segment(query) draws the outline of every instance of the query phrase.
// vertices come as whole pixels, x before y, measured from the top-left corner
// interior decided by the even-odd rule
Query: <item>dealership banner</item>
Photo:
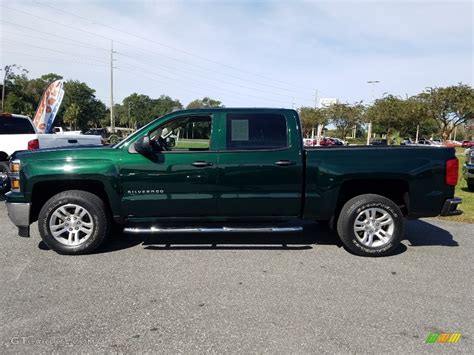
[[[56,80],[49,85],[45,91],[42,97],[37,110],[34,117],[33,122],[37,129],[38,133],[48,133],[52,132],[54,120],[61,104],[64,94],[63,86],[64,84],[63,80]]]

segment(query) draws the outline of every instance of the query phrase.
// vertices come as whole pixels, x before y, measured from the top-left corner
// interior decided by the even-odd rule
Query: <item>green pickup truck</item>
[[[10,163],[12,190],[5,195],[10,220],[19,228],[19,236],[29,236],[29,225],[37,220],[40,234],[46,245],[60,254],[79,254],[91,252],[100,246],[116,226],[130,233],[193,232],[289,232],[301,230],[302,221],[328,222],[335,227],[342,242],[349,251],[363,256],[380,256],[392,253],[404,236],[405,217],[412,218],[459,214],[457,206],[462,200],[454,197],[454,189],[458,179],[458,161],[453,148],[411,147],[336,146],[304,148],[300,123],[297,112],[289,109],[221,108],[177,111],[156,119],[113,147],[101,148],[49,150],[16,153]]]

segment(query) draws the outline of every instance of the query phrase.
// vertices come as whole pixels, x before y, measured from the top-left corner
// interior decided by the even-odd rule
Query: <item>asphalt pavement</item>
[[[304,232],[281,235],[125,235],[115,235],[97,254],[82,256],[61,256],[48,249],[41,241],[35,223],[30,239],[17,238],[15,228],[8,220],[4,204],[0,202],[0,353],[58,352],[261,353],[377,353],[438,352],[473,353],[473,284],[474,225],[428,219],[408,222],[405,241],[394,256],[379,258],[365,258],[352,255],[342,248],[333,232],[316,224],[306,226]],[[425,344],[425,338],[432,332],[462,333],[458,344]]]

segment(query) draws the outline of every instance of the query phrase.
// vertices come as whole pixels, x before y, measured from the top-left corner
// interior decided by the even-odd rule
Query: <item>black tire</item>
[[[391,200],[382,196],[373,194],[363,194],[355,197],[346,202],[342,209],[337,222],[337,231],[342,242],[349,251],[357,255],[374,257],[390,255],[399,245],[404,235],[405,222],[404,217],[399,207]],[[380,223],[376,221],[376,216],[374,213],[374,222],[365,222],[365,213],[371,211],[375,211],[379,217],[385,214],[384,221],[389,221],[389,226],[380,227]],[[365,244],[364,243],[366,232],[373,235],[374,230],[383,229],[383,235],[389,235],[384,242],[377,234],[371,239],[367,237]],[[366,229],[358,232],[355,231],[357,218],[357,226],[363,225]],[[373,245],[367,245],[368,239],[373,240]],[[387,233],[387,228],[393,228],[391,233]],[[376,229],[372,229],[373,225],[371,223],[377,224]],[[370,225],[365,224],[370,223]]]
[[[9,179],[5,180],[3,178],[4,174],[8,175],[10,171],[8,162],[1,161],[0,164],[0,174],[3,175],[3,176],[0,176],[0,194],[2,194],[6,193],[9,189],[10,188]]]
[[[109,215],[104,202],[97,196],[89,192],[78,190],[69,190],[60,193],[50,198],[42,207],[38,219],[38,225],[41,237],[45,244],[50,248],[60,254],[66,254],[70,255],[90,253],[98,248],[104,241],[109,233],[111,226]],[[50,224],[51,218],[57,218],[52,214],[62,207],[65,209],[72,205],[76,205],[84,209],[88,212],[86,223],[92,224],[90,235],[83,241],[76,245],[65,245],[66,241],[60,242],[54,237],[51,231]],[[59,237],[60,240],[65,239],[64,234]]]
[[[474,192],[474,183],[467,183],[467,184],[469,191]]]

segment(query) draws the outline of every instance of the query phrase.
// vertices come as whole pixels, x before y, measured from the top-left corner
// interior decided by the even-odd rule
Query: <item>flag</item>
[[[52,131],[54,120],[61,104],[64,95],[63,84],[64,84],[63,80],[56,80],[50,84],[46,89],[41,99],[37,110],[34,117],[33,122],[37,129],[38,133],[49,133]]]

